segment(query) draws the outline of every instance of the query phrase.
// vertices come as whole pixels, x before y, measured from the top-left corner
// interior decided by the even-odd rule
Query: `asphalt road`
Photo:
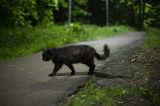
[[[80,88],[79,87],[83,86],[90,76],[87,75],[88,69],[89,68],[84,65],[80,64],[75,64],[74,66],[76,71],[76,75],[74,76],[70,76],[70,70],[65,66],[62,67],[57,74],[58,75],[51,78],[47,76],[52,70],[54,65],[50,62],[43,62],[41,59],[41,53],[42,52],[27,56],[13,60],[7,61],[1,61],[0,64],[0,106],[55,106],[61,101],[78,90]],[[101,40],[82,42],[76,44],[85,44],[90,45],[97,49],[98,53],[102,53],[102,47],[105,43],[108,44],[112,54],[119,51],[121,49],[126,46],[132,44],[134,45],[139,41],[144,39],[145,32],[133,32],[124,35],[112,37]],[[106,61],[96,61],[96,66],[101,66],[103,67],[104,62],[108,62]],[[109,61],[111,57],[107,60]],[[98,68],[95,69],[98,70]]]

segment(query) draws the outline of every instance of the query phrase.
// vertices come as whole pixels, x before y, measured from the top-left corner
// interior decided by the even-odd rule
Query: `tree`
[[[24,26],[37,25],[37,24],[53,22],[53,14],[52,12],[53,8],[57,8],[58,4],[58,0],[1,0],[0,3],[0,16],[1,14],[0,21],[0,25],[3,26]]]
[[[72,0],[72,18],[73,22],[81,22],[86,23],[90,20],[86,19],[90,14],[91,13],[87,10],[88,8],[88,0]],[[59,6],[58,10],[53,10],[53,12],[55,15],[54,21],[57,23],[63,23],[67,22],[68,16],[69,0],[60,0],[59,3],[58,8]]]

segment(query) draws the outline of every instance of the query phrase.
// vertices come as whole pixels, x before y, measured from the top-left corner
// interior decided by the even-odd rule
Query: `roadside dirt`
[[[157,91],[160,90],[160,48],[138,48],[135,52],[131,57],[131,62],[135,65],[137,65],[144,66],[143,71],[144,69],[147,74],[147,77],[149,78],[146,78],[147,82],[153,89]]]
[[[160,52],[160,48],[144,48],[142,43],[141,46],[133,48],[131,51],[131,49],[127,49],[129,46],[112,55],[112,60],[111,60],[107,62],[106,60],[104,67],[101,67],[101,70],[96,70],[107,74],[111,77],[105,78],[97,78],[94,82],[97,86],[102,87],[116,86],[120,86],[126,88],[138,88],[142,89],[141,93],[145,92],[145,96],[143,96],[139,94],[127,95],[122,98],[118,105],[121,106],[159,106],[160,100],[158,100],[158,97],[160,97]]]

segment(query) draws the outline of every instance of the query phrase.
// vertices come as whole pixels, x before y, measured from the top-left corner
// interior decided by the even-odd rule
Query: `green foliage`
[[[149,47],[160,47],[160,30],[155,28],[148,28],[147,31],[147,36],[146,45]]]
[[[83,19],[86,15],[87,16],[91,15],[89,11],[87,9],[88,5],[87,1],[88,3],[88,0],[74,0],[73,11],[73,17],[75,17],[75,19],[73,20],[78,21],[79,19],[79,22],[83,16]],[[81,18],[79,18],[80,16]]]
[[[136,27],[145,27],[145,28],[150,26],[154,26],[159,27],[160,23],[160,17],[159,19],[160,10],[159,12],[160,6],[160,2],[157,0],[158,1],[144,0],[123,0],[117,1],[119,0],[113,0],[115,1],[111,1],[110,6],[111,4],[110,10],[111,10],[110,14],[112,19],[111,20],[113,24],[113,22],[124,23],[128,23],[130,25],[134,25]],[[116,17],[114,16],[115,14],[116,12]],[[114,9],[115,7],[116,9],[116,10]],[[126,20],[123,20],[124,19]]]
[[[145,3],[145,12],[146,16],[143,23],[144,27],[146,28],[152,25],[152,24],[155,20],[156,19],[152,16],[156,14],[156,10],[151,4]]]
[[[89,11],[87,10],[88,8],[88,0],[72,0],[72,20],[73,22],[77,22],[86,23],[88,21],[90,21],[85,18],[90,15],[91,15]],[[63,22],[61,21],[66,22],[68,15],[68,10],[69,4],[68,0],[60,0],[59,3],[59,8],[56,12],[60,13],[55,15],[58,15],[54,18],[58,18],[56,20],[61,22]],[[63,16],[63,20],[59,20],[59,16],[61,19]]]
[[[118,34],[129,32],[135,30],[131,28],[124,26],[117,26],[105,27],[101,27],[89,25],[85,25],[73,24],[73,26],[59,26],[51,24],[50,25],[46,25],[34,27],[16,28],[8,28],[0,27],[0,38],[1,36],[0,43],[0,59],[13,58],[37,52],[45,48],[57,47],[65,44],[70,43],[81,41],[88,40],[98,39],[111,36]]]
[[[147,86],[143,86],[145,87],[137,87],[139,88],[135,87],[127,89],[126,88],[127,94],[126,92],[125,97],[132,96],[140,96],[145,98],[146,97],[150,100],[153,106],[159,106],[160,104],[160,94],[159,93],[154,91],[151,87]]]
[[[27,27],[41,25],[39,24],[58,23],[58,22],[62,23],[66,22],[68,15],[68,4],[69,6],[68,0],[0,0],[0,26],[23,26]],[[159,16],[160,12],[160,2],[157,0],[153,1],[149,0],[143,0],[145,2],[141,3],[140,1],[142,0],[111,0],[109,2],[109,20],[110,24],[126,24],[138,27],[139,25],[143,25],[146,27],[150,26],[154,26],[159,27],[160,25],[160,20]],[[74,22],[87,23],[96,23],[98,24],[105,25],[106,21],[105,15],[106,5],[106,1],[104,0],[72,0],[72,21]],[[95,10],[95,5],[97,6]],[[97,5],[95,4],[93,3],[97,3]],[[55,20],[56,22],[52,21]]]
[[[114,23],[119,24],[126,24],[134,26],[132,25],[135,24],[134,13],[132,12],[135,12],[132,7],[133,1],[131,0],[111,0],[110,3],[109,11],[110,9],[109,14],[109,20],[111,24],[116,24]]]
[[[58,8],[58,0],[1,0],[0,3],[0,15],[1,13],[0,21],[0,25],[3,26],[27,26],[36,25],[40,23],[45,23],[52,22],[53,16],[52,10],[55,8]]]

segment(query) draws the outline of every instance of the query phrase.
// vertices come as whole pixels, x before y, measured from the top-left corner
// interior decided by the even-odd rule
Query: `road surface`
[[[70,76],[70,70],[65,66],[62,67],[57,74],[58,75],[51,78],[47,76],[52,70],[54,65],[50,62],[43,62],[41,58],[41,52],[35,54],[23,57],[13,60],[1,61],[0,64],[0,82],[1,80],[0,87],[0,106],[55,106],[64,99],[69,96],[76,92],[79,88],[80,87],[84,85],[87,80],[90,76],[87,75],[88,69],[88,67],[84,65],[80,64],[75,64],[74,66],[76,71],[76,75],[74,76]],[[144,38],[145,33],[143,32],[131,32],[133,33],[124,34],[124,35],[107,38],[102,40],[91,41],[81,42],[76,44],[85,44],[90,45],[97,49],[98,53],[103,53],[102,48],[103,44],[108,44],[110,49],[111,49],[111,54],[114,55],[116,51],[117,52],[124,47],[128,45],[133,45],[138,46],[137,42],[142,41],[143,41],[145,37]],[[106,61],[96,61],[96,67],[97,65],[96,70],[100,70],[97,67],[99,66],[103,67],[103,64],[111,60],[112,56]],[[131,49],[133,48],[129,48],[127,49]]]

